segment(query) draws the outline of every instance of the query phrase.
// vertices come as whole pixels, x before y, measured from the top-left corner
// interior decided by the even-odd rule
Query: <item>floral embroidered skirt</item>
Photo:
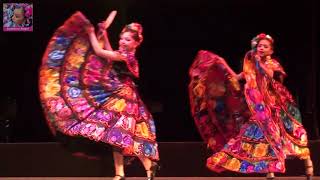
[[[285,172],[285,159],[289,156],[294,156],[304,160],[309,157],[310,153],[308,146],[307,134],[301,123],[301,116],[299,110],[294,103],[290,94],[283,85],[275,81],[270,82],[270,89],[266,90],[244,86],[244,88],[233,79],[219,56],[207,51],[200,51],[190,69],[190,73],[191,81],[189,85],[189,93],[190,97],[192,114],[200,134],[210,149],[214,152],[207,160],[207,166],[210,170],[218,172],[228,170],[243,173],[254,173]],[[277,100],[275,103],[269,103],[268,96],[262,93],[264,91],[275,96]]]

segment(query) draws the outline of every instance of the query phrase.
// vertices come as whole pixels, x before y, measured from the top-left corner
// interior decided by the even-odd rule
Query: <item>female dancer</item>
[[[156,140],[156,131],[153,118],[140,98],[133,80],[139,78],[139,73],[138,62],[135,56],[136,49],[141,43],[143,39],[142,32],[142,26],[137,23],[132,23],[124,27],[120,35],[119,45],[119,49],[115,51],[110,46],[105,29],[110,25],[116,13],[112,12],[107,21],[100,24],[100,31],[97,38],[93,27],[83,14],[78,12],[73,15],[56,31],[47,48],[40,71],[40,95],[43,106],[45,110],[48,122],[52,130],[55,134],[59,133],[76,138],[83,138],[91,140],[95,144],[103,144],[107,147],[112,147],[116,174],[114,180],[125,180],[123,156],[134,156],[139,158],[145,167],[148,179],[149,180],[153,179],[158,166],[156,162],[159,160],[158,147]],[[100,47],[104,44],[104,48]]]
[[[200,51],[195,61],[190,70],[191,81],[189,88],[192,111],[193,116],[201,134],[204,139],[215,153],[207,159],[207,167],[212,170],[218,172],[227,170],[244,173],[267,173],[267,177],[272,179],[274,176],[273,172],[285,172],[285,159],[289,156],[295,156],[305,160],[306,170],[306,175],[310,178],[313,174],[313,168],[309,150],[307,144],[307,134],[301,123],[301,115],[290,93],[281,82],[283,78],[286,74],[279,62],[271,57],[273,53],[273,46],[274,40],[268,35],[264,34],[260,34],[252,40],[252,50],[247,53],[244,59],[243,72],[237,75],[232,70],[222,58],[212,53],[205,51]],[[245,84],[243,89],[239,83],[239,79],[245,79]]]

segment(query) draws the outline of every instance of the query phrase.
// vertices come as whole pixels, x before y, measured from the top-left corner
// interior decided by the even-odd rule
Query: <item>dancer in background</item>
[[[305,161],[306,173],[309,180],[313,174],[313,167],[308,146],[307,134],[301,122],[301,114],[290,93],[282,83],[283,78],[286,77],[285,71],[276,59],[272,58],[274,40],[268,35],[264,34],[260,34],[252,40],[252,50],[246,53],[243,65],[243,70],[240,74],[236,74],[221,57],[210,52],[206,51],[200,51],[189,71],[191,79],[189,87],[192,113],[197,126],[203,138],[214,152],[212,156],[207,159],[207,167],[212,170],[218,172],[228,170],[243,173],[266,173],[268,179],[273,179],[275,172],[285,173],[285,159],[290,156],[297,157]],[[238,80],[245,79],[244,87],[240,86]]]

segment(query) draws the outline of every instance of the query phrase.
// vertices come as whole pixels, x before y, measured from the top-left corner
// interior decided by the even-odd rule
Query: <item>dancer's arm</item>
[[[223,58],[219,57],[218,63],[220,63],[224,65],[229,73],[234,77],[237,77],[237,75],[229,66]]]
[[[257,62],[259,66],[269,77],[273,78],[274,73],[273,70],[267,67],[266,67],[264,63],[261,63],[261,59],[260,56],[256,55],[255,54],[255,59]]]
[[[240,73],[236,75],[236,78],[238,81],[244,79],[244,72],[240,72]]]
[[[113,21],[117,13],[117,11],[113,10],[108,16],[105,21],[104,21],[101,23],[99,23],[100,32],[102,32],[102,35],[105,41],[103,42],[105,42],[104,47],[106,50],[113,51],[112,47],[111,47],[107,33],[107,31],[106,31]]]
[[[99,44],[96,36],[94,31],[94,27],[93,26],[89,26],[85,28],[89,36],[90,42],[92,46],[95,53],[99,56],[103,58],[105,58],[111,60],[117,61],[121,61],[125,60],[125,57],[119,53],[115,51],[107,50],[102,49]]]
[[[108,50],[113,51],[113,50],[110,43],[108,36],[107,29],[105,21],[102,22],[98,24],[99,28],[99,36],[101,36],[97,38],[99,39],[100,38],[102,37],[104,40],[104,49]]]

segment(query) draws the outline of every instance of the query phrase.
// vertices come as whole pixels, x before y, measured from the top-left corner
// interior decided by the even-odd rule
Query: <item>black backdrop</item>
[[[271,35],[276,40],[275,50],[289,76],[284,83],[298,100],[304,118],[303,122],[311,138],[315,140],[318,126],[316,119],[317,107],[314,99],[318,98],[316,90],[319,86],[318,72],[316,68],[319,49],[319,37],[317,33],[317,6],[315,0],[302,0],[293,2],[272,0],[243,0],[239,1],[231,0],[218,1],[208,0],[164,0],[160,1],[140,0],[81,0],[27,1],[23,2],[34,2],[34,32],[1,32],[0,44],[1,54],[1,90],[2,114],[8,114],[8,97],[16,100],[16,115],[10,116],[10,132],[8,137],[10,142],[25,142],[54,141],[46,125],[39,100],[38,91],[38,70],[42,56],[48,42],[55,30],[72,14],[77,10],[81,11],[95,24],[103,20],[112,9],[118,10],[118,15],[109,30],[109,34],[113,47],[117,46],[118,35],[123,25],[134,21],[142,23],[144,30],[144,41],[137,54],[140,62],[141,79],[138,83],[141,95],[148,106],[153,112],[156,122],[159,141],[201,141],[190,115],[187,87],[189,82],[188,75],[188,70],[198,50],[203,49],[213,51],[225,58],[233,69],[239,73],[241,61],[246,51],[250,49],[250,41],[252,37],[261,32],[265,32]]]

